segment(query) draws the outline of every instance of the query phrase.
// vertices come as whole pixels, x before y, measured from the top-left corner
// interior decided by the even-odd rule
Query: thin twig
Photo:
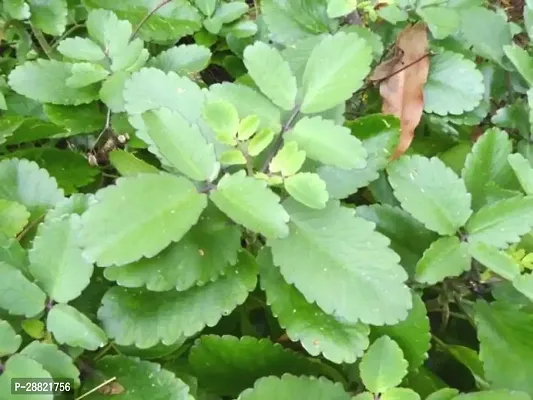
[[[75,24],[61,36],[54,41],[51,45],[51,49],[55,49],[56,46],[63,40],[68,37],[71,33],[77,29],[82,27],[84,25],[81,25]]]
[[[101,388],[112,382],[116,380],[116,377],[114,377],[107,380],[94,388],[80,396],[75,399],[75,400],[79,400],[95,392]]]
[[[102,136],[110,127],[111,110],[112,109],[108,108],[106,118],[106,122],[104,127],[96,139],[92,146],[91,150],[92,152],[100,140]]]
[[[292,126],[292,124],[299,114],[300,112],[300,106],[296,106],[286,123],[284,125],[272,148],[272,149],[265,161],[261,169],[261,172],[266,172],[270,163],[274,157],[281,147],[283,140],[283,136]]]
[[[132,42],[136,37],[140,29],[145,22],[156,12],[165,5],[171,2],[173,0],[162,0],[158,5],[143,17],[143,18],[136,27],[134,31],[132,33],[130,37],[129,42]]]
[[[378,84],[392,77],[415,64],[430,56],[432,54],[430,53],[426,53],[417,59],[403,66],[399,69],[393,72],[389,75],[379,80],[377,80]]]
[[[46,40],[44,36],[41,31],[35,28],[33,24],[30,24],[31,29],[33,34],[44,52],[49,59],[53,59],[52,53],[52,49]]]

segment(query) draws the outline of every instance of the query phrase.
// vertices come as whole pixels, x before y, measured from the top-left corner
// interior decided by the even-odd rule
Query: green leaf
[[[213,144],[208,143],[196,125],[192,125],[176,111],[172,111],[166,108],[159,108],[161,109],[146,112],[142,116],[147,133],[152,140],[157,150],[155,154],[159,153],[174,167],[179,171],[191,179],[199,181],[204,181],[209,180],[218,172],[219,166],[217,162]]]
[[[449,388],[443,388],[433,393],[425,399],[428,400],[454,400],[458,393],[459,393],[457,389]]]
[[[105,55],[101,47],[89,38],[76,37],[74,38],[68,38],[60,42],[57,49],[60,53],[69,58],[76,60],[97,62],[105,59]]]
[[[504,46],[511,44],[511,32],[505,16],[483,7],[475,7],[465,8],[461,13],[461,29],[462,35],[467,44],[473,47],[473,51],[477,54],[483,57],[501,64],[504,53]]]
[[[16,235],[26,226],[30,217],[30,214],[24,206],[16,202],[5,200],[0,198],[0,232],[8,236],[12,237]]]
[[[504,390],[486,390],[488,391],[474,392],[476,393],[461,394],[453,398],[453,400],[530,400],[530,397],[526,393],[514,391]]]
[[[304,172],[289,177],[284,180],[284,186],[290,196],[299,202],[311,208],[318,209],[324,209],[329,199],[329,195],[326,189],[326,184],[317,174]]]
[[[184,75],[197,73],[205,69],[209,64],[211,56],[211,51],[207,47],[194,44],[190,45],[182,45],[174,47],[162,52],[157,56],[151,59],[147,66],[149,66],[157,68],[166,72],[170,72],[172,71],[180,75]]]
[[[237,136],[240,141],[245,141],[251,138],[256,132],[260,125],[260,118],[256,115],[249,115],[240,121],[238,129]]]
[[[297,122],[293,129],[284,136],[285,141],[295,141],[306,153],[308,157],[325,164],[335,166],[346,170],[355,169],[360,169],[366,167],[367,152],[359,139],[352,135],[348,128],[336,124],[330,120],[323,119],[318,116],[313,118],[305,117]]]
[[[73,88],[83,88],[103,80],[109,75],[109,72],[103,67],[97,64],[87,63],[77,63],[72,65],[71,72],[71,76],[69,76],[65,82],[68,87]]]
[[[301,168],[305,161],[306,155],[305,151],[299,149],[296,141],[290,141],[285,143],[283,147],[280,149],[272,160],[269,165],[269,171],[272,173],[276,173],[280,172],[283,176],[290,176],[296,174]]]
[[[79,377],[80,373],[76,367],[71,357],[62,351],[61,352],[55,344],[45,343],[37,341],[33,341],[22,350],[20,354],[35,360],[43,366],[45,370],[49,372],[53,378],[62,379],[72,379],[74,382],[74,387],[79,387],[80,383]]]
[[[372,327],[371,336],[375,338],[386,335],[392,339],[399,345],[403,352],[405,358],[409,364],[409,370],[414,371],[420,368],[428,357],[428,352],[431,347],[431,339],[430,322],[427,313],[426,307],[421,297],[413,292],[412,294],[413,304],[406,319],[394,325],[376,326]]]
[[[112,166],[123,176],[135,176],[140,174],[159,173],[159,170],[155,167],[151,165],[136,157],[133,154],[123,150],[116,149],[109,153],[109,160]]]
[[[390,160],[390,157],[397,145],[399,136],[399,120],[393,116],[387,115],[376,114],[374,115],[368,115],[346,123],[346,126],[351,129],[352,134],[360,139],[367,154],[367,160],[365,168],[347,170],[329,166],[321,166],[317,171],[320,177],[326,182],[327,188],[331,198],[340,199],[345,198],[359,189],[366,186],[371,182],[378,179],[380,171],[386,167]]]
[[[471,259],[468,252],[468,246],[465,242],[461,242],[459,238],[455,236],[442,237],[432,243],[430,247],[424,252],[423,256],[417,264],[415,277],[417,281],[432,285],[442,281],[446,278],[458,276],[471,269]]]
[[[77,214],[47,221],[40,224],[29,254],[30,263],[29,268],[37,284],[56,302],[65,303],[79,296],[89,283],[93,272],[93,265],[85,260],[82,254],[82,250],[79,246],[78,234],[81,227],[80,218]]]
[[[62,34],[65,30],[67,23],[68,8],[67,7],[67,0],[26,0],[30,6],[31,14],[31,22],[36,28],[41,30],[47,34],[57,36]]]
[[[118,355],[110,356],[108,355],[97,361],[95,367],[98,372],[88,379],[87,383],[84,384],[84,391],[86,394],[95,387],[102,383],[102,379],[106,379],[116,378],[116,380],[124,390],[121,394],[117,394],[111,397],[119,397],[123,399],[149,399],[187,400],[191,399],[188,386],[171,372],[161,368],[160,364],[141,360],[139,358],[127,357],[123,355]],[[88,397],[95,400],[107,400],[111,396],[103,391],[92,392]]]
[[[219,156],[219,160],[222,165],[246,165],[247,161],[246,158],[241,150],[235,149],[231,149],[226,151]]]
[[[31,15],[29,5],[23,0],[4,0],[3,5],[4,11],[14,19],[21,20],[29,19]]]
[[[482,73],[477,69],[475,64],[471,61],[466,59],[460,54],[447,51],[431,58],[429,75],[426,83],[424,87],[424,111],[430,113],[435,113],[439,115],[443,115],[452,114],[457,115],[473,110],[482,100],[485,90]]]
[[[22,339],[20,335],[18,335],[11,325],[6,321],[0,319],[0,357],[2,357],[15,353],[19,348],[22,342]]]
[[[260,93],[250,87],[233,83],[212,84],[209,89],[210,93],[214,99],[226,101],[230,103],[237,109],[240,120],[250,115],[257,115],[261,121],[260,128],[268,128],[272,130],[276,133],[281,130],[280,118],[281,118],[279,109],[268,99]]]
[[[253,388],[247,389],[239,395],[238,400],[268,400],[275,399],[284,400],[302,398],[308,400],[320,400],[325,399],[346,400],[350,400],[350,395],[344,391],[343,387],[338,383],[334,383],[324,378],[307,377],[303,376],[299,377],[288,374],[286,374],[281,377],[265,377],[256,381]]]
[[[31,99],[44,103],[72,105],[86,104],[98,99],[98,87],[94,85],[78,88],[72,87],[67,84],[67,80],[71,77],[74,64],[52,60],[47,60],[41,59],[36,61],[29,61],[16,67],[9,75],[9,85],[14,91]]]
[[[52,333],[56,341],[60,344],[66,344],[73,347],[79,347],[87,350],[94,351],[106,344],[107,338],[101,328],[94,324],[91,320],[74,308],[66,304],[56,304],[48,313],[46,323],[48,331]]]
[[[218,0],[194,0],[194,4],[195,4],[197,8],[201,10],[203,14],[209,17],[213,14],[217,6]]]
[[[525,310],[521,310],[514,305],[498,301],[488,304],[483,301],[478,301],[475,308],[475,320],[478,338],[480,342],[480,358],[483,363],[486,378],[491,384],[491,389],[498,389],[521,390],[533,396],[533,381],[529,378],[533,372],[533,365],[530,361],[533,356],[533,350],[529,343],[533,325],[533,315]],[[509,396],[494,397],[495,400],[502,398],[509,400]],[[483,399],[490,398],[486,395]]]
[[[421,400],[420,395],[411,389],[405,388],[392,388],[380,395],[380,400]]]
[[[533,274],[529,273],[525,274],[519,275],[514,278],[512,283],[515,289],[533,301]]]
[[[239,18],[248,11],[248,5],[244,2],[233,2],[229,3],[221,2],[215,11],[214,15],[210,18],[204,20],[204,26],[209,33],[216,34],[221,33],[222,35],[221,29],[224,24],[231,23]]]
[[[42,339],[46,333],[45,328],[45,324],[39,319],[26,319],[21,322],[21,327],[24,331],[26,333],[32,338],[38,339]]]
[[[508,162],[508,157],[512,150],[512,143],[506,132],[494,128],[486,131],[476,142],[473,147],[472,151],[467,157],[462,172],[462,177],[469,192],[472,196],[472,206],[474,210],[478,210],[487,203],[485,190],[488,183],[493,182],[500,185],[505,188],[513,181],[513,172]]]
[[[235,107],[230,102],[218,100],[216,101],[212,101],[205,104],[203,110],[203,116],[205,120],[215,132],[219,141],[232,146],[236,145],[235,137],[239,128],[239,115]]]
[[[404,156],[389,166],[388,171],[390,183],[394,190],[395,197],[399,200],[403,208],[430,229],[442,235],[452,235],[466,223],[472,213],[471,206],[471,196],[466,190],[464,182],[438,158],[434,157],[430,159],[417,155],[412,156]]]
[[[259,254],[258,261],[260,268],[260,280],[262,289],[266,292],[267,303],[290,339],[294,341],[299,341],[308,353],[315,357],[321,354],[327,359],[335,363],[354,363],[357,357],[361,356],[369,344],[368,336],[369,330],[367,325],[360,323],[353,324],[341,321],[326,313],[314,303],[309,303],[301,293],[293,286],[286,283],[279,271],[273,264],[271,253],[264,248]]]
[[[493,272],[508,280],[512,280],[520,274],[520,266],[512,257],[494,247],[481,242],[476,242],[471,245],[469,249],[471,255],[480,263]]]
[[[165,291],[173,289],[180,291],[186,290],[196,285],[202,285],[215,280],[224,273],[229,265],[234,265],[237,261],[237,254],[241,247],[241,233],[238,227],[234,225],[230,225],[228,219],[215,208],[210,206],[200,218],[198,223],[178,242],[170,245],[154,258],[144,258],[136,262],[119,267],[113,267],[105,269],[105,277],[110,280],[117,281],[121,287],[140,287],[144,286],[151,291]]]
[[[231,175],[227,173],[219,182],[216,189],[210,192],[210,200],[223,212],[234,221],[255,232],[261,233],[268,238],[284,237],[288,235],[288,229],[287,224],[289,216],[283,207],[279,204],[280,198],[269,189],[264,182],[251,177],[247,177],[244,171],[240,171]]]
[[[361,87],[363,80],[370,70],[370,64],[372,60],[372,50],[365,40],[354,33],[339,32],[332,36],[326,36],[313,50],[308,60],[303,77],[303,97],[301,109],[303,113],[315,113],[327,110],[347,100],[355,91]]]
[[[149,24],[142,24],[139,31],[139,35],[143,40],[160,41],[177,41],[182,37],[191,34],[200,29],[201,25],[201,15],[195,7],[185,0],[174,0],[159,9],[150,16]],[[153,10],[157,4],[150,0],[131,0],[126,3],[118,2],[110,2],[107,0],[84,0],[83,2],[86,7],[90,9],[106,9],[114,11],[120,18],[129,20],[132,25],[138,26],[143,18]],[[98,28],[98,23],[94,25]]]
[[[0,281],[0,308],[5,310],[14,315],[23,315],[27,317],[32,317],[37,315],[44,309],[45,305],[46,295],[38,286],[31,282],[24,276],[20,270],[4,262],[0,262],[0,275],[2,278]]]
[[[102,101],[108,106],[111,111],[116,113],[126,111],[123,93],[126,82],[130,76],[130,72],[120,71],[114,73],[107,79],[103,82],[99,94]]]
[[[517,153],[508,155],[508,161],[516,176],[522,188],[526,194],[531,195],[533,194],[533,169],[530,164],[528,160],[524,158],[521,154]]]
[[[357,9],[357,0],[328,0],[328,4],[327,11],[329,18],[337,18],[348,14],[353,11]]]
[[[29,273],[27,266],[28,266],[28,259],[26,250],[22,247],[16,238],[10,238],[5,235],[0,233],[0,262],[4,262],[22,271],[26,274]]]
[[[197,192],[195,186],[187,179],[164,173],[158,174],[142,174],[138,176],[119,178],[114,186],[109,186],[97,192],[96,200],[82,216],[82,225],[80,238],[85,257],[98,263],[99,266],[123,265],[137,260],[142,257],[153,257],[171,243],[179,241],[197,221],[207,204],[207,196]]]
[[[273,103],[285,110],[292,110],[295,105],[297,90],[296,79],[292,73],[289,64],[283,58],[278,50],[262,42],[258,41],[244,50],[243,60],[249,74],[262,92],[273,101]],[[268,59],[268,63],[264,62]]]
[[[197,286],[183,292],[174,291],[154,292],[137,289],[128,289],[116,286],[108,290],[102,300],[102,305],[98,312],[98,317],[101,321],[108,336],[120,345],[134,345],[141,349],[151,347],[160,342],[166,345],[172,344],[182,336],[190,337],[200,331],[206,326],[213,326],[221,319],[223,315],[227,315],[246,300],[248,293],[256,287],[257,281],[257,267],[253,258],[249,253],[241,252],[238,263],[234,266],[227,269],[224,276],[213,282],[208,283],[203,286]]]
[[[359,366],[361,379],[368,390],[374,393],[381,393],[400,384],[407,372],[408,363],[404,358],[402,350],[396,342],[387,336],[382,336],[374,342],[373,342],[363,357]]]
[[[414,277],[416,265],[422,257],[425,250],[438,238],[437,234],[425,228],[425,226],[405,211],[400,208],[387,205],[374,204],[369,206],[360,206],[356,208],[357,215],[376,224],[376,231],[388,237],[391,242],[389,247],[393,250],[401,257],[401,263],[411,277]]]
[[[23,205],[34,215],[41,214],[52,207],[64,198],[62,190],[58,189],[56,181],[50,177],[47,171],[39,168],[37,164],[26,160],[11,159],[0,162],[0,198],[16,202]]]
[[[443,39],[455,33],[460,28],[460,13],[455,9],[444,7],[432,6],[430,7],[426,7],[416,10],[417,14],[428,24],[428,27],[435,39]]]
[[[287,282],[296,286],[309,302],[316,302],[318,306],[326,312],[345,321],[354,323],[359,321],[376,325],[391,324],[404,320],[411,305],[411,297],[408,289],[404,283],[408,276],[398,263],[400,258],[388,247],[389,240],[374,230],[374,224],[354,215],[354,210],[343,207],[336,201],[330,201],[323,210],[314,210],[304,206],[291,199],[287,199],[283,204],[290,216],[290,235],[284,239],[269,240],[268,244],[272,250],[275,265],[279,266],[282,274]],[[335,288],[336,296],[331,295],[331,287]],[[388,292],[389,296],[380,296],[384,290]]]
[[[446,345],[446,350],[459,362],[468,368],[472,374],[479,388],[488,388],[489,384],[485,381],[484,376],[483,365],[479,358],[477,351],[465,346],[457,345]]]
[[[466,226],[468,234],[468,241],[472,243],[477,242],[482,242],[500,248],[505,248],[509,244],[518,242],[521,236],[529,232],[533,226],[533,197],[527,196],[526,197],[519,196],[502,200],[483,207],[471,217]]]
[[[248,153],[253,157],[258,155],[267,148],[269,144],[273,141],[274,137],[274,133],[271,129],[265,128],[256,133],[248,143]]]
[[[522,77],[524,78],[529,85],[533,85],[533,58],[523,49],[515,44],[514,44],[503,47],[505,54],[513,64]]]
[[[272,342],[268,339],[259,339],[247,336],[239,338],[232,336],[224,336],[206,335],[200,337],[191,349],[188,360],[194,374],[198,379],[200,386],[205,387],[218,394],[226,396],[236,396],[243,390],[252,386],[257,379],[267,376],[281,376],[285,373],[308,375],[316,375],[320,373],[320,365],[301,355]]]
[[[76,106],[68,106],[48,104],[43,104],[43,110],[50,121],[57,125],[67,129],[69,136],[81,133],[88,133],[97,131],[101,131],[106,122],[106,116],[98,102]],[[66,136],[64,133],[60,136]],[[117,75],[116,73],[113,77]],[[54,136],[58,137],[59,135]]]
[[[406,21],[409,17],[407,12],[395,5],[390,5],[380,8],[377,12],[378,16],[390,23],[394,25],[400,22]]]
[[[7,360],[4,366],[4,371],[0,377],[0,393],[7,395],[6,400],[53,400],[54,396],[51,394],[36,393],[18,394],[12,394],[11,388],[13,379],[16,378],[41,379],[50,380],[51,376],[42,366],[42,365],[28,357],[20,354],[15,354]]]

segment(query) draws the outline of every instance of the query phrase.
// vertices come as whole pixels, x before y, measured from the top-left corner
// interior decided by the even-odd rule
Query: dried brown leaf
[[[420,121],[424,107],[423,88],[427,80],[429,68],[427,26],[422,23],[418,23],[407,27],[399,34],[396,42],[393,56],[376,67],[370,79],[374,81],[380,81],[380,93],[383,102],[382,107],[382,113],[396,115],[400,120],[401,134],[398,146],[392,158],[395,159],[402,155],[409,148],[414,136],[414,131]]]

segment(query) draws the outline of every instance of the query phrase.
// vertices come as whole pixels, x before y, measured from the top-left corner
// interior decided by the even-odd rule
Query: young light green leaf
[[[467,189],[472,196],[472,207],[475,212],[487,203],[485,190],[488,183],[493,182],[505,188],[509,187],[509,184],[513,182],[514,176],[513,172],[508,162],[508,157],[512,150],[512,143],[506,132],[495,128],[486,131],[476,142],[473,147],[472,151],[467,157],[462,172],[462,177],[465,183]]]
[[[95,62],[103,60],[106,56],[100,46],[88,38],[75,37],[65,39],[60,42],[57,49],[60,53],[69,58],[77,60]]]
[[[290,196],[308,207],[316,209],[323,209],[326,205],[329,199],[329,195],[326,189],[326,184],[316,173],[302,172],[284,179],[284,186]]]
[[[22,272],[13,266],[4,262],[0,262],[0,275],[3,279],[0,279],[0,307],[13,315],[23,315],[27,317],[32,317],[37,315],[44,309],[45,305],[46,295],[38,286],[31,282],[24,276]]]
[[[10,237],[17,235],[26,225],[30,217],[30,214],[24,206],[16,202],[5,200],[0,198],[0,233],[4,234]]]
[[[482,242],[500,248],[505,248],[509,244],[518,242],[521,236],[529,232],[533,227],[533,197],[529,196],[524,197],[518,196],[512,198],[501,200],[485,206],[471,217],[466,226],[466,230],[468,233],[468,241],[472,243],[477,242]]]
[[[237,254],[241,247],[241,233],[238,227],[234,225],[230,225],[228,219],[212,205],[205,210],[198,223],[177,243],[173,243],[154,258],[144,258],[136,262],[119,267],[112,267],[105,270],[104,276],[109,280],[116,281],[121,287],[140,287],[144,286],[151,291],[165,291],[173,289],[184,291],[196,285],[202,285],[215,280],[222,274],[229,265],[234,265],[237,261]]]
[[[253,157],[259,155],[263,150],[267,148],[269,144],[273,141],[274,137],[274,133],[271,129],[265,128],[257,132],[248,143],[248,153]]]
[[[145,290],[123,288],[119,286],[115,286],[108,290],[102,300],[102,305],[98,312],[98,317],[101,321],[109,337],[114,339],[115,343],[128,346],[133,344],[140,349],[152,347],[160,342],[166,345],[174,343],[182,336],[190,337],[200,331],[206,326],[214,326],[223,316],[228,314],[245,301],[249,293],[257,286],[257,267],[253,258],[249,253],[241,252],[237,264],[227,269],[224,276],[203,286],[195,286],[183,292],[173,290],[161,292],[153,292]]]
[[[464,58],[461,54],[447,51],[431,58],[429,75],[426,83],[424,87],[424,111],[430,113],[435,113],[439,115],[444,115],[451,114],[458,115],[472,110],[479,104],[483,97],[485,90],[482,73],[478,70],[473,62]]]
[[[78,234],[81,227],[81,220],[77,214],[56,219],[50,220],[40,224],[29,254],[30,263],[29,268],[37,284],[47,293],[49,297],[57,302],[66,303],[79,296],[88,285],[93,272],[93,265],[84,259],[78,238]]]
[[[159,173],[159,170],[155,167],[138,158],[131,153],[120,149],[116,149],[109,153],[109,160],[112,166],[123,176],[135,176],[141,174],[155,173]]]
[[[157,68],[166,72],[170,72],[172,71],[180,75],[184,75],[197,73],[203,70],[208,66],[211,56],[211,51],[207,47],[194,44],[189,45],[180,45],[169,49],[162,52],[157,56],[151,59],[148,66]]]
[[[525,274],[519,275],[514,278],[512,282],[513,285],[516,290],[523,294],[531,300],[533,301],[533,273],[527,273]]]
[[[326,182],[328,191],[331,198],[340,199],[344,198],[355,192],[360,188],[366,186],[371,182],[379,178],[379,172],[386,167],[394,150],[397,146],[399,135],[399,121],[396,117],[388,115],[375,114],[363,117],[346,123],[346,126],[351,130],[353,135],[360,139],[367,154],[367,160],[365,168],[347,170],[336,167],[328,166],[322,166],[318,168],[317,172],[322,179]]]
[[[236,144],[235,138],[238,131],[240,122],[239,119],[239,115],[235,107],[229,102],[221,100],[206,102],[203,108],[203,116],[205,120],[215,132],[218,140],[223,143],[232,146]]]
[[[336,201],[330,201],[323,210],[314,210],[298,203],[292,199],[287,199],[283,204],[290,216],[290,234],[287,238],[270,240],[266,243],[271,247],[275,265],[279,266],[282,274],[287,282],[296,286],[309,302],[316,302],[319,307],[329,314],[348,322],[354,323],[360,321],[374,325],[393,324],[406,318],[407,312],[411,307],[411,296],[404,282],[408,276],[399,264],[399,258],[388,246],[389,240],[374,230],[374,224],[354,215],[354,210],[343,207]],[[331,287],[336,289],[337,296],[331,296]],[[379,295],[385,289],[391,296]]]
[[[376,224],[376,230],[380,233],[388,237],[391,242],[390,246],[401,258],[401,264],[406,270],[410,277],[414,277],[416,266],[423,254],[438,237],[436,233],[429,230],[420,222],[411,216],[410,214],[398,207],[382,204],[374,204],[369,206],[359,206],[356,210],[357,215]]]
[[[403,352],[405,358],[408,362],[410,371],[418,370],[423,364],[428,357],[428,352],[431,347],[431,336],[430,323],[425,304],[421,297],[412,291],[413,306],[410,310],[406,319],[394,325],[373,326],[371,332],[371,337],[376,338],[386,335],[392,339],[399,345]]]
[[[419,282],[426,283],[432,285],[442,281],[446,278],[458,276],[471,269],[471,259],[468,252],[468,245],[455,236],[442,237],[432,243],[430,247],[424,252],[423,256],[417,264],[415,278]]]
[[[237,136],[239,140],[244,141],[248,140],[249,138],[253,136],[256,132],[260,125],[260,118],[256,115],[250,115],[241,120],[239,126]]]
[[[337,18],[348,14],[357,9],[357,0],[328,0],[327,13],[330,18]]]
[[[292,110],[295,105],[297,90],[296,78],[293,75],[289,65],[283,58],[280,52],[276,49],[262,42],[258,41],[252,45],[245,48],[243,56],[243,60],[249,74],[262,92],[271,99],[273,103],[285,110]]]
[[[64,32],[67,24],[68,8],[67,0],[49,0],[45,1],[37,0],[26,0],[30,6],[31,14],[31,23],[38,29],[49,35],[58,36]]]
[[[512,280],[520,274],[520,266],[512,257],[492,246],[481,242],[475,242],[469,248],[470,254],[480,263],[493,272],[507,280]]]
[[[33,341],[22,350],[20,354],[30,358],[38,362],[50,373],[53,378],[62,379],[72,379],[74,383],[74,388],[79,387],[80,383],[79,377],[80,373],[74,364],[73,359],[68,355],[62,351],[61,352],[55,344]]]
[[[348,128],[336,124],[330,120],[323,119],[318,116],[313,118],[305,117],[297,122],[293,129],[287,133],[284,137],[286,141],[295,141],[306,153],[308,157],[327,165],[337,166],[337,167],[348,170],[353,169],[360,169],[366,166],[367,153],[360,140],[351,134]]]
[[[196,125],[192,125],[178,112],[165,108],[149,111],[142,115],[146,130],[146,132],[152,140],[157,150],[155,154],[159,153],[174,167],[179,171],[191,179],[199,181],[205,181],[210,179],[219,167],[216,156],[213,144],[208,143]]]
[[[299,149],[296,141],[288,141],[278,152],[269,164],[269,171],[272,173],[276,173],[280,172],[283,176],[291,176],[297,173],[301,168],[305,161],[306,155],[305,151]]]
[[[278,321],[285,330],[289,338],[294,341],[299,341],[308,353],[315,357],[321,354],[327,359],[335,363],[354,363],[357,357],[361,356],[369,344],[368,335],[370,330],[367,325],[360,323],[353,324],[341,321],[326,313],[314,303],[309,303],[301,293],[293,286],[288,284],[273,263],[271,252],[264,248],[259,254],[258,259],[260,270],[260,280],[262,289],[266,292],[267,301]]]
[[[11,325],[6,321],[0,319],[0,357],[2,357],[15,353],[19,348],[22,342],[22,339],[20,335],[18,335]]]
[[[31,15],[30,9],[28,4],[23,0],[4,0],[3,5],[4,11],[14,19],[21,20],[29,19]]]
[[[533,169],[531,165],[528,160],[523,157],[520,153],[516,153],[508,155],[508,161],[525,193],[529,195],[533,195]]]
[[[533,315],[525,309],[521,309],[514,304],[498,301],[489,304],[482,300],[478,300],[475,309],[475,321],[480,347],[479,355],[484,367],[485,377],[493,389],[501,389],[505,388],[510,390],[523,391],[529,394],[533,394],[533,381],[529,378],[533,372],[533,366],[529,361],[533,355],[533,348],[528,344],[533,324]],[[507,395],[489,397],[486,392],[480,392],[485,395],[478,400],[491,399],[489,400],[512,399]],[[454,400],[466,400],[471,398],[465,395],[456,397]]]
[[[71,71],[71,75],[67,78],[65,82],[68,87],[73,88],[83,88],[104,80],[110,73],[103,67],[97,64],[87,63],[77,63],[72,65]]]
[[[14,378],[41,379],[47,380],[47,381],[52,379],[51,375],[36,361],[26,356],[19,354],[15,354],[8,359],[4,366],[4,370],[0,378],[0,393],[8,394],[12,394],[12,382]],[[54,400],[54,394],[38,393],[25,394],[20,394],[8,396],[8,399],[31,400]]]
[[[9,75],[9,85],[14,91],[31,99],[44,103],[72,105],[86,104],[98,99],[98,87],[94,85],[78,88],[72,87],[67,85],[67,81],[72,74],[72,69],[74,64],[52,60],[40,59],[36,61],[29,61],[16,67]]]
[[[459,392],[457,389],[449,388],[443,388],[433,393],[425,399],[428,400],[451,400],[455,399]]]
[[[41,339],[46,335],[45,324],[40,319],[33,318],[29,319],[26,319],[21,322],[21,327],[28,336],[35,339]]]
[[[239,338],[232,336],[224,336],[206,335],[200,337],[191,349],[188,360],[194,374],[198,379],[200,385],[209,389],[213,392],[226,396],[235,397],[245,389],[253,386],[255,381],[264,376],[281,376],[286,373],[301,374],[311,376],[320,374],[320,365],[301,355],[272,342],[268,339],[259,339],[247,336]]]
[[[189,387],[173,373],[168,370],[161,368],[160,364],[154,363],[123,355],[108,355],[98,360],[95,364],[95,369],[99,372],[88,377],[84,385],[84,392],[85,394],[102,383],[102,375],[107,379],[115,378],[124,389],[123,393],[115,395],[125,399],[132,396],[139,399],[141,398],[148,399],[190,400],[192,396],[189,393]],[[95,391],[86,397],[92,400],[105,400],[109,399],[110,395],[104,391]]]
[[[419,394],[411,389],[407,388],[392,388],[381,394],[380,400],[422,400]]]
[[[107,338],[104,332],[87,317],[76,309],[66,304],[56,304],[48,313],[46,322],[47,330],[52,333],[56,341],[60,344],[66,344],[73,347],[79,347],[87,350],[94,351],[103,346],[107,343]]]
[[[82,216],[82,227],[79,234],[85,257],[101,266],[122,265],[135,261],[143,257],[153,257],[172,242],[178,242],[197,221],[207,204],[207,198],[205,194],[198,193],[194,185],[186,179],[165,173],[143,174],[133,177],[119,178],[114,186],[109,186],[97,192],[96,200]]]
[[[466,190],[464,182],[438,158],[434,157],[429,159],[419,155],[404,156],[389,166],[388,171],[390,183],[394,190],[395,195],[404,209],[425,225],[429,229],[444,235],[452,235],[466,223],[472,213],[471,207],[471,196]]]
[[[325,36],[313,50],[308,60],[303,77],[303,97],[301,109],[303,113],[309,114],[321,112],[329,109],[348,99],[362,84],[364,78],[369,72],[372,59],[372,50],[365,40],[354,33],[339,32],[334,35]]]
[[[528,52],[515,44],[514,44],[503,47],[503,49],[506,55],[513,64],[517,70],[531,87],[533,84],[533,59],[528,53]]]
[[[227,174],[220,180],[215,190],[211,191],[210,196],[211,201],[223,212],[234,221],[253,231],[260,233],[268,238],[287,237],[289,230],[287,224],[289,220],[289,216],[283,207],[279,204],[280,198],[269,189],[264,182],[251,177],[247,177],[245,171],[240,171],[231,175]]]
[[[393,340],[387,336],[382,336],[371,344],[363,357],[359,366],[361,378],[366,388],[373,393],[383,393],[392,388],[400,384],[407,372],[408,363],[404,358],[403,353],[399,345]]]
[[[246,165],[247,161],[246,158],[241,150],[235,149],[232,149],[225,151],[219,156],[219,160],[222,165]]]
[[[308,400],[320,400],[325,399],[346,400],[350,400],[351,396],[345,392],[341,384],[332,382],[324,378],[319,378],[303,376],[297,376],[286,374],[281,377],[276,377],[272,376],[264,377],[256,381],[253,388],[247,389],[240,394],[237,400],[260,400],[283,399],[295,399],[300,398]]]

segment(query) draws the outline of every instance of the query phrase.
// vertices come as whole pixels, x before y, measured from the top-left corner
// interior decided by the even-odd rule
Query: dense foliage
[[[401,0],[386,2],[343,0],[257,0],[253,2],[210,0],[2,0],[0,16],[0,399],[12,399],[309,400],[527,400],[533,397],[533,101],[533,59],[528,47],[533,35],[533,4],[489,4],[481,0]],[[70,383],[70,392],[13,392],[13,378]]]

